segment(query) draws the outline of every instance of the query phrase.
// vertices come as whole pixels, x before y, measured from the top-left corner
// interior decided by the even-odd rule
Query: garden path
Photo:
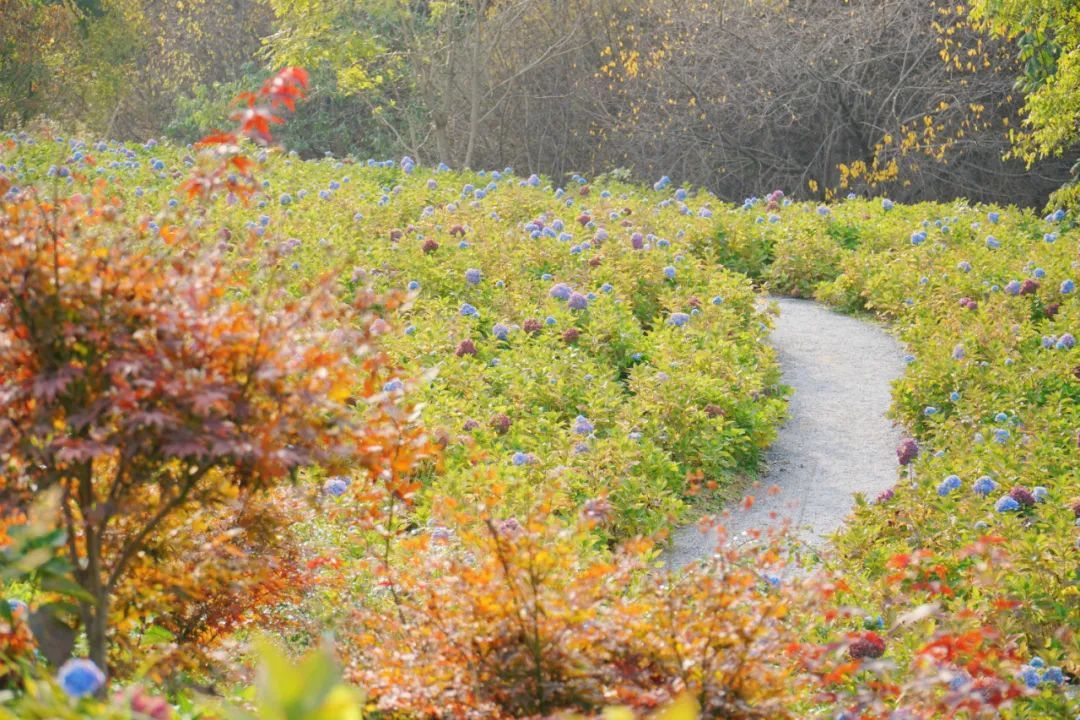
[[[878,325],[838,313],[812,301],[772,297],[781,309],[770,338],[781,363],[784,383],[792,387],[789,416],[767,454],[759,488],[749,491],[756,499],[750,510],[736,509],[722,522],[735,540],[749,529],[778,524],[783,517],[791,520],[801,539],[812,545],[819,545],[842,524],[853,504],[853,493],[861,492],[871,499],[895,483],[897,470],[895,451],[901,432],[885,415],[891,401],[891,382],[904,372],[903,352],[899,342]],[[675,568],[711,553],[715,546],[715,532],[703,532],[696,523],[676,530],[666,560]],[[780,491],[771,496],[765,490],[774,484]]]

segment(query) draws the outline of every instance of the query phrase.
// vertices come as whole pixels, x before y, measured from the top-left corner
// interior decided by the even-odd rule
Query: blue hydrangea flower
[[[1060,667],[1053,666],[1048,668],[1044,671],[1041,679],[1044,683],[1048,683],[1056,685],[1063,685],[1065,682],[1065,678],[1063,672]]]
[[[106,678],[101,669],[91,660],[82,658],[73,658],[66,661],[60,668],[57,675],[57,680],[60,686],[66,694],[74,698],[82,698],[96,693],[105,683]]]
[[[882,207],[884,211],[889,211],[893,209],[894,205],[893,201],[887,198],[882,200]]]
[[[504,324],[500,323],[496,323],[492,328],[492,332],[493,336],[500,340],[507,340],[510,331],[510,328]]]
[[[932,406],[928,406],[924,408],[924,415],[929,416],[936,414],[938,412],[936,408]]]
[[[1048,219],[1053,222],[1059,222],[1065,218],[1065,212],[1063,209],[1059,208],[1049,215]]]
[[[517,450],[513,455],[511,459],[513,465],[518,466],[526,465],[531,463],[531,458],[529,454]]]
[[[924,230],[911,234],[911,244],[916,246],[921,244],[927,239],[927,234]]]
[[[945,496],[952,492],[952,491],[960,489],[962,482],[958,475],[953,474],[948,476],[941,482],[937,488],[938,495]]]
[[[1000,248],[1000,243],[997,239],[992,236],[988,236],[986,240],[986,247],[990,249],[996,249]]]
[[[676,273],[676,269],[672,266],[668,266],[663,269],[663,273],[666,278],[670,280],[674,280]]]
[[[985,475],[980,477],[973,483],[972,489],[977,495],[985,496],[994,491],[997,487],[997,483],[991,478]]]
[[[1066,279],[1061,283],[1060,288],[1060,292],[1063,294],[1069,294],[1075,291],[1075,282],[1071,279]]]
[[[952,352],[952,358],[956,360],[961,360],[965,358],[966,352],[962,344],[957,344],[954,348]]]
[[[343,476],[335,476],[328,479],[324,484],[323,488],[326,493],[334,497],[339,497],[345,493],[349,485],[349,479]]]
[[[1075,337],[1070,333],[1064,333],[1057,341],[1055,345],[1056,349],[1063,350],[1072,349],[1075,345]]]
[[[404,386],[402,380],[397,378],[394,378],[384,384],[383,389],[384,392],[392,392],[402,390]]]
[[[556,320],[553,316],[547,316],[545,319],[545,323],[550,326],[551,325],[555,325],[557,321]]]
[[[1016,280],[1012,280],[1006,284],[1004,290],[1008,295],[1015,296],[1019,295],[1021,287],[1020,281]]]
[[[1019,675],[1023,682],[1030,688],[1036,688],[1040,683],[1041,679],[1036,669],[1030,666],[1025,665],[1022,668]]]
[[[954,391],[950,393],[950,401],[954,402],[954,403],[959,401],[961,397],[959,393],[956,391]]]
[[[995,504],[995,510],[998,512],[1010,512],[1020,510],[1020,504],[1014,499],[1008,495],[1004,495]]]
[[[722,296],[716,295],[718,296],[714,296],[711,300],[712,305],[718,305],[722,304],[723,300]]]
[[[995,415],[994,421],[999,423],[1003,423],[1008,421],[1009,417],[1007,413],[1003,412],[1000,412]]]
[[[605,293],[611,293],[613,290],[613,286],[609,283],[604,283],[601,287],[601,291]]]
[[[688,314],[681,312],[671,313],[668,319],[668,323],[677,327],[682,327],[690,320],[690,316]]]
[[[465,277],[467,282],[474,285],[480,283],[482,278],[482,274],[480,270],[473,268],[466,270]]]
[[[999,222],[1000,216],[999,212],[992,211],[988,213],[987,217],[990,223],[995,223]]]
[[[416,332],[416,328],[414,325],[410,325],[405,328],[405,334],[410,336],[414,334]]]
[[[415,291],[420,289],[420,284],[417,280],[413,280],[408,283],[407,288],[411,291]]]
[[[461,316],[478,316],[478,310],[472,305],[468,303],[464,303],[461,307],[459,312]]]
[[[957,265],[958,269],[965,273],[971,271],[972,267],[970,262],[966,261],[962,261]]]
[[[584,415],[579,415],[575,418],[575,422],[573,428],[573,432],[577,434],[587,435],[594,431],[594,426]]]
[[[1003,428],[999,428],[994,430],[995,441],[1001,444],[1006,443],[1009,438],[1011,434],[1009,430]]]

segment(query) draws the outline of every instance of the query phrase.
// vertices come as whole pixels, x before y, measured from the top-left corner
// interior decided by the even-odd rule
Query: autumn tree
[[[1080,4],[1072,0],[976,0],[971,6],[971,15],[977,21],[981,21],[993,34],[1011,41],[1016,47],[1022,73],[1017,85],[1024,94],[1024,125],[1012,134],[1015,155],[1023,159],[1029,167],[1039,160],[1051,157],[1076,156],[1075,148],[1080,144]],[[1073,181],[1056,196],[1063,204],[1080,204],[1080,158],[1072,168]]]
[[[25,507],[41,490],[59,488],[67,551],[83,594],[79,609],[92,660],[106,668],[112,598],[147,548],[169,544],[162,531],[183,532],[181,519],[188,508],[222,506],[230,497],[269,489],[312,465],[352,476],[358,488],[376,480],[385,491],[403,494],[410,461],[426,449],[424,438],[407,413],[380,391],[389,360],[378,351],[377,336],[387,325],[378,315],[397,301],[361,292],[347,301],[329,276],[297,299],[272,293],[252,298],[253,279],[201,244],[182,213],[161,215],[159,234],[145,221],[129,218],[100,182],[90,194],[48,198],[30,190],[8,193],[10,183],[3,181],[0,260],[0,500],[5,507]],[[226,188],[239,192],[252,186],[252,165],[240,149],[245,139],[269,141],[269,128],[302,94],[307,75],[289,69],[271,79],[238,115],[239,130],[207,138],[213,152],[187,186],[194,199]],[[272,271],[274,257],[261,262]]]

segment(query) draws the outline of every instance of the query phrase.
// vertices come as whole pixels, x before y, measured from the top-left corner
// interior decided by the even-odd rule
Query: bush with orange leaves
[[[80,592],[77,612],[92,661],[107,670],[110,642],[146,617],[160,617],[193,646],[235,623],[246,607],[245,594],[281,583],[270,576],[243,577],[255,563],[269,569],[260,538],[287,519],[269,512],[260,513],[260,529],[235,508],[311,466],[351,475],[358,485],[405,497],[410,490],[408,469],[431,448],[409,409],[399,406],[381,388],[392,363],[378,348],[378,336],[388,328],[381,315],[397,306],[400,298],[343,292],[331,276],[312,284],[299,298],[273,292],[277,259],[242,243],[232,250],[263,276],[256,282],[199,237],[199,223],[184,206],[165,210],[153,219],[128,217],[102,180],[88,193],[43,198],[35,189],[16,191],[0,176],[0,494],[0,506],[24,510],[41,490],[57,488],[68,557]],[[243,138],[266,142],[278,106],[290,107],[306,85],[306,74],[290,68],[248,99],[236,133],[220,133],[207,140],[207,154],[186,187],[194,199],[216,192],[240,193],[253,183],[253,164],[242,155]],[[250,298],[251,287],[268,287],[265,297]],[[216,604],[215,612],[198,611],[207,601]],[[211,569],[204,561],[213,554],[219,562]]]
[[[837,575],[805,568],[786,530],[720,544],[712,557],[673,574],[660,569],[653,543],[635,540],[612,552],[597,544],[595,526],[606,521],[606,501],[593,500],[572,523],[542,507],[526,520],[495,517],[490,508],[454,508],[452,504],[423,531],[401,540],[399,564],[377,561],[380,592],[367,596],[345,627],[344,654],[351,680],[367,691],[372,706],[389,715],[428,718],[501,718],[600,715],[606,707],[621,706],[640,717],[686,692],[700,705],[702,717],[734,719],[832,717],[867,720],[997,716],[1027,692],[1017,674],[1021,661],[1012,642],[994,632],[995,614],[1009,613],[1010,603],[1001,597],[980,613],[953,608],[928,596],[920,580],[936,561],[907,564],[899,574],[886,623],[867,615],[856,592]],[[965,549],[956,560],[962,575],[955,578],[994,597],[994,572],[1009,565],[1000,549],[990,540]]]
[[[778,580],[787,559],[780,535],[737,548],[722,548],[708,563],[679,577],[655,571],[656,553],[650,541],[629,542],[612,555],[597,549],[591,527],[605,520],[605,501],[595,500],[586,506],[579,521],[568,524],[542,509],[523,521],[491,517],[487,509],[464,508],[448,513],[428,531],[403,540],[404,566],[383,575],[384,595],[371,599],[356,613],[345,651],[353,679],[381,710],[425,717],[490,718],[545,716],[564,711],[592,712],[614,704],[643,711],[658,707],[687,690],[696,697],[707,717],[779,719],[808,678],[789,649],[797,646],[799,625],[791,610],[825,596],[811,577]]]

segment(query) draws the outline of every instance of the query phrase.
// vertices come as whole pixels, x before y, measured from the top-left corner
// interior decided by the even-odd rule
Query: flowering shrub
[[[1062,690],[1080,665],[1075,632],[1078,473],[1077,230],[1068,217],[957,205],[906,205],[854,199],[824,207],[788,203],[781,195],[730,207],[705,194],[636,188],[613,181],[566,190],[504,171],[461,173],[409,163],[328,159],[313,163],[267,148],[258,178],[224,137],[214,147],[227,169],[182,149],[11,135],[0,157],[8,207],[41,202],[43,189],[62,189],[63,234],[88,239],[78,261],[120,280],[133,275],[116,244],[153,258],[171,248],[183,260],[149,296],[169,294],[183,307],[203,250],[213,254],[222,289],[210,307],[282,292],[285,314],[302,298],[328,301],[314,332],[338,351],[285,374],[324,389],[342,415],[324,413],[302,386],[290,385],[285,408],[326,423],[304,441],[332,454],[341,447],[318,445],[372,407],[379,432],[358,448],[374,459],[358,467],[339,462],[302,476],[320,500],[308,507],[287,494],[268,497],[280,514],[234,538],[227,514],[195,513],[203,533],[175,539],[187,525],[164,523],[115,591],[135,618],[122,625],[130,655],[145,635],[179,639],[174,655],[258,621],[306,641],[327,627],[339,628],[349,675],[384,712],[429,716],[515,716],[628,705],[640,715],[690,689],[706,714],[733,717],[833,717],[1066,716],[1069,700]],[[691,495],[753,470],[784,412],[783,391],[754,286],[740,271],[771,288],[890,318],[910,348],[908,372],[896,387],[895,414],[911,435],[897,451],[899,482],[873,503],[862,502],[837,541],[840,577],[796,577],[776,538],[728,555],[679,579],[651,573],[656,559],[638,537],[675,522]],[[179,575],[189,606],[140,598],[140,589]],[[211,474],[214,503],[231,508],[248,501],[244,486]],[[253,314],[237,327],[218,327],[206,342],[221,349],[252,338]],[[414,405],[442,453],[417,465],[423,444],[403,406]],[[292,363],[294,338],[281,332],[268,341],[270,355]],[[184,213],[177,182],[194,174],[199,209]],[[259,568],[240,604],[228,576]],[[342,295],[361,308],[360,319],[327,299]],[[23,507],[28,496],[5,489],[4,506]],[[122,303],[86,282],[94,302]],[[93,239],[106,238],[107,257],[95,260]],[[371,361],[347,365],[353,349]]]

